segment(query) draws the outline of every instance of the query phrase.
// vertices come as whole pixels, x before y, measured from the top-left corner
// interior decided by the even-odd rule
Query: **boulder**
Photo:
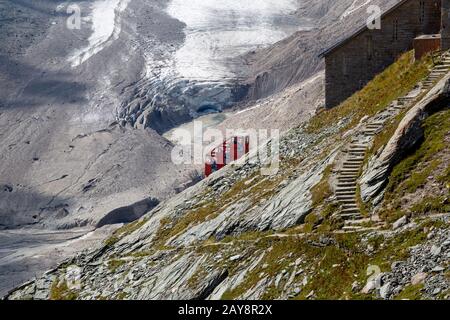
[[[428,274],[423,272],[420,272],[412,277],[411,281],[411,285],[415,286],[416,285],[424,283],[425,279],[427,278]]]
[[[394,222],[393,226],[393,230],[396,230],[404,226],[408,223],[408,217],[406,216],[404,216],[402,217],[395,222]]]
[[[386,299],[388,299],[392,292],[393,287],[391,283],[389,282],[385,283],[380,289],[380,294],[381,298]]]

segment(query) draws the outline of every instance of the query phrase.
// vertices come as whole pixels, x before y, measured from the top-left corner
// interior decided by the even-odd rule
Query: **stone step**
[[[361,231],[362,227],[360,226],[344,226],[342,229],[342,230],[347,231]]]
[[[341,175],[341,177],[352,178],[358,179],[359,177],[359,170],[358,172],[350,173],[341,173],[340,177]]]
[[[343,173],[350,173],[354,172],[358,173],[360,171],[357,169],[341,169],[340,172]]]
[[[337,180],[341,182],[351,182],[356,183],[357,179],[358,181],[358,176],[356,175],[352,176],[339,176]]]
[[[355,210],[355,209],[359,211],[359,206],[358,208],[357,204],[345,204],[343,205],[342,206],[343,210]]]
[[[380,128],[379,127],[375,128],[369,128],[367,127],[362,130],[363,131],[378,131]]]
[[[362,166],[359,164],[344,164],[343,167],[343,169],[350,169],[348,170],[352,169],[360,171],[358,170],[361,169]]]
[[[342,187],[338,187],[336,189],[336,193],[336,197],[340,196],[345,197],[350,196],[350,195],[350,191],[353,195],[356,195],[356,188],[351,189],[347,190],[345,190],[339,189],[339,192],[340,190],[341,192],[345,191],[349,192],[349,194],[343,195],[342,193],[338,193],[337,191],[338,189],[337,189],[338,188],[352,188],[349,186],[340,186]]]
[[[343,163],[346,164],[351,164],[356,165],[354,164],[360,165],[364,162],[364,158],[349,158]]]
[[[357,205],[356,200],[356,196],[354,195],[349,195],[345,196],[335,196],[337,197],[337,201],[341,203],[343,205],[352,205],[356,206]]]
[[[357,206],[356,199],[356,198],[355,194],[351,195],[352,194],[345,195],[340,194],[336,195],[337,200],[341,202],[346,201],[350,203],[347,204],[352,204],[356,206]],[[352,201],[350,202],[348,201]]]
[[[383,128],[383,126],[381,125],[367,125],[366,128],[368,129],[375,130],[379,130]]]
[[[341,192],[340,193],[336,192],[336,197],[342,198],[346,198],[353,197],[353,200],[356,193],[353,191],[346,191],[349,193],[345,193]]]
[[[354,156],[364,156],[364,158],[366,154],[364,153],[352,153],[349,155]]]
[[[366,135],[369,135],[367,134],[372,135],[372,134],[374,135],[378,133],[380,131],[378,130],[365,130],[362,132]]]
[[[354,213],[341,213],[340,216],[342,218],[345,220],[357,220],[362,218],[362,215],[360,213],[356,212]]]
[[[338,191],[349,191],[357,193],[356,192],[356,187],[339,187],[335,190]]]
[[[449,70],[450,68],[450,64],[448,62],[450,62],[450,61],[449,61],[445,64],[442,64],[437,66],[433,68],[432,72],[439,70],[439,71],[442,70]]]
[[[343,204],[342,207],[342,213],[347,214],[354,213],[356,211],[358,213],[360,213],[360,211],[359,207],[355,204]]]
[[[340,216],[347,217],[351,217],[355,219],[355,220],[359,220],[363,218],[359,210],[359,208],[356,208],[352,209],[342,209],[340,213]]]
[[[355,185],[357,180],[358,182],[358,177],[339,177],[338,180],[340,182],[342,182],[355,183]]]
[[[342,176],[350,176],[348,175],[352,176],[354,175],[359,176],[359,174],[360,170],[354,169],[341,169],[339,173]]]
[[[367,145],[363,144],[351,144],[349,147],[352,149],[356,149],[361,148],[366,149],[367,147]]]
[[[342,219],[347,220],[357,220],[362,218],[362,215],[358,212],[353,212],[351,213],[340,213],[339,215]]]
[[[354,170],[355,172],[355,173],[359,174],[362,167],[361,165],[345,165],[341,168],[344,170]]]
[[[338,177],[338,181],[340,179],[348,180],[351,180],[356,181],[358,179],[358,175],[339,175]]]
[[[434,77],[440,77],[442,74],[448,72],[446,71],[442,71],[437,70],[433,71],[429,74],[427,78]]]
[[[356,193],[352,190],[338,190],[338,187],[335,192],[336,192],[337,195],[344,195]]]
[[[356,182],[350,182],[346,183],[339,183],[337,184],[337,188],[351,188],[355,187],[356,189]]]
[[[365,219],[355,220],[349,220],[345,222],[346,225],[350,225],[361,224],[370,223],[371,221],[371,219],[367,218],[363,218]]]
[[[379,227],[364,227],[360,228],[352,230],[346,230],[342,229],[343,234],[344,233],[349,233],[347,234],[354,233],[371,232],[376,231],[382,229]]]
[[[336,194],[339,195],[343,195],[352,194],[355,192],[353,191],[345,191],[337,192],[336,190]],[[346,182],[346,180],[341,181],[344,182]],[[355,180],[351,182],[356,182],[356,180]]]
[[[352,191],[343,191],[339,192],[336,192],[336,197],[345,197],[349,196],[356,197],[356,192]]]
[[[360,167],[363,163],[363,161],[362,160],[354,161],[348,161],[348,160],[344,162],[343,165],[346,166],[344,165],[351,166],[355,166]]]
[[[351,157],[356,158],[365,158],[366,153],[365,149],[364,151],[350,151],[349,154]]]

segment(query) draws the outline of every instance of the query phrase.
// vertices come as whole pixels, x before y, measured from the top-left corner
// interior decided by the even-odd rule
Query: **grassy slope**
[[[347,129],[356,125],[365,116],[372,116],[385,108],[394,100],[404,95],[413,89],[415,85],[427,75],[432,64],[430,56],[414,63],[413,52],[411,51],[401,56],[398,61],[393,64],[367,84],[363,89],[356,93],[341,104],[335,108],[323,111],[310,120],[308,130],[311,132],[315,132],[332,125],[338,121],[347,117],[352,118]]]
[[[393,220],[404,214],[409,213],[417,215],[433,213],[445,213],[450,212],[450,181],[449,176],[450,140],[450,110],[448,109],[437,113],[425,120],[422,126],[425,136],[424,140],[418,148],[399,163],[395,167],[389,178],[389,183],[386,189],[384,217],[388,219]],[[423,191],[429,195],[417,202],[417,194]],[[409,198],[409,205],[405,206]],[[432,183],[432,189],[429,187]]]

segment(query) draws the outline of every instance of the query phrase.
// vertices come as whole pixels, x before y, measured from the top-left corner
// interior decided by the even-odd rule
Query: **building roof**
[[[324,51],[319,54],[319,58],[325,57],[337,49],[341,47],[365,31],[369,29],[368,28],[367,24],[365,24],[362,26],[355,32],[351,35],[350,36],[339,41]],[[382,19],[397,9],[410,0],[402,0],[384,12],[382,13],[381,18]]]

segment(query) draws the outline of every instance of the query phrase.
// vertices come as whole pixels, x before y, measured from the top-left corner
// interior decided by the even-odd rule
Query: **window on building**
[[[348,72],[347,59],[346,55],[343,55],[342,60],[342,72],[344,76],[348,76]]]
[[[421,24],[423,24],[425,20],[425,1],[420,1],[420,15],[419,20]]]
[[[373,41],[372,36],[368,36],[367,39],[367,58],[368,60],[372,60],[373,56]]]
[[[396,41],[398,40],[398,20],[394,20],[393,25],[393,40]]]

